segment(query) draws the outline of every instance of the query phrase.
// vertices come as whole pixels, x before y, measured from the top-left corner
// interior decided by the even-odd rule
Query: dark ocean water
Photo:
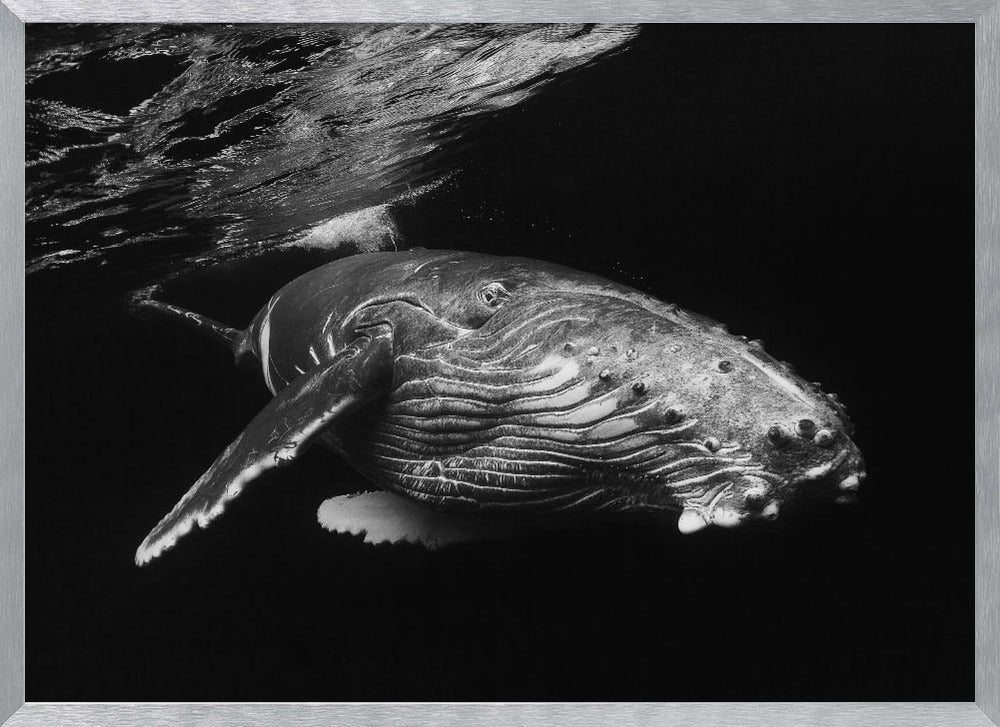
[[[973,175],[972,29],[964,26],[588,26],[534,26],[31,26],[27,54],[27,659],[29,700],[969,700],[973,698],[972,343]],[[829,508],[770,532],[714,530],[682,538],[671,521],[657,527],[592,528],[441,551],[373,548],[323,532],[314,521],[322,499],[358,488],[361,480],[333,455],[313,451],[293,470],[264,480],[209,529],[192,535],[152,567],[137,570],[131,560],[141,538],[269,398],[258,375],[234,370],[230,356],[182,328],[130,319],[122,304],[129,290],[161,280],[168,298],[242,326],[277,286],[319,262],[352,252],[414,245],[533,256],[597,272],[726,322],[847,401],[870,474],[857,508]]]

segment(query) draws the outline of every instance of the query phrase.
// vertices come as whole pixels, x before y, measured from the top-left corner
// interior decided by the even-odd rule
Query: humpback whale
[[[256,365],[273,397],[138,546],[136,564],[147,564],[197,525],[206,527],[263,472],[291,464],[313,444],[333,449],[380,491],[367,496],[335,498],[320,509],[321,520],[341,516],[348,532],[378,531],[377,519],[419,517],[434,523],[460,522],[453,534],[546,518],[638,515],[675,520],[682,533],[786,518],[808,500],[850,502],[866,473],[844,405],[766,353],[761,342],[730,334],[720,323],[601,277],[537,260],[450,251],[417,249],[350,256],[309,271],[274,293],[245,329],[239,330],[157,299],[152,288],[134,297],[137,313],[177,319],[228,345],[238,361]]]

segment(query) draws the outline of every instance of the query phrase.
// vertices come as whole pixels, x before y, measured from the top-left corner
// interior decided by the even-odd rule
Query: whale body
[[[853,427],[839,401],[767,354],[760,342],[732,335],[717,322],[598,276],[541,261],[460,252],[417,249],[352,256],[314,269],[278,290],[243,331],[141,294],[134,301],[137,312],[180,319],[230,346],[238,360],[255,364],[274,396],[142,542],[135,562],[148,563],[196,525],[206,526],[263,471],[291,463],[314,443],[335,450],[371,483],[431,517],[465,517],[473,526],[551,517],[639,514],[673,519],[685,534],[712,525],[727,527],[785,517],[806,499],[849,501],[865,476],[862,456],[852,440]]]

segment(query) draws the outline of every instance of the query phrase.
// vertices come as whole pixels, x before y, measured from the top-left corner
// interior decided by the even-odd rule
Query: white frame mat
[[[1000,9],[999,0],[675,0],[622,0],[616,4],[599,0],[500,0],[476,6],[469,0],[259,0],[111,0],[0,0],[0,247],[5,261],[0,267],[0,417],[0,723],[10,727],[104,725],[112,727],[170,725],[382,725],[575,725],[643,724],[808,726],[901,725],[980,727],[1000,724]],[[975,22],[976,173],[976,678],[974,703],[759,703],[347,704],[207,704],[25,703],[24,482],[24,285],[24,79],[25,23],[45,22],[305,22],[420,21],[445,20],[460,22],[505,21],[782,22]]]

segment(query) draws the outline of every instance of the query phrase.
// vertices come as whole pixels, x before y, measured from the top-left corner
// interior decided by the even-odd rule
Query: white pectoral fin
[[[501,539],[518,535],[521,531],[515,527],[476,517],[439,512],[390,492],[374,491],[333,497],[323,502],[317,513],[319,522],[325,529],[338,533],[364,536],[364,542],[374,544],[385,543],[394,544],[407,543],[422,546],[431,550],[458,543],[489,539]]]
[[[175,544],[178,539],[190,531],[195,523],[203,528],[224,511],[226,503],[238,496],[246,485],[265,471],[290,463],[337,417],[376,394],[385,363],[389,360],[384,339],[361,341],[345,349],[326,365],[298,378],[277,394],[215,461],[170,512],[149,534],[138,549],[135,558],[137,565],[144,565]]]

